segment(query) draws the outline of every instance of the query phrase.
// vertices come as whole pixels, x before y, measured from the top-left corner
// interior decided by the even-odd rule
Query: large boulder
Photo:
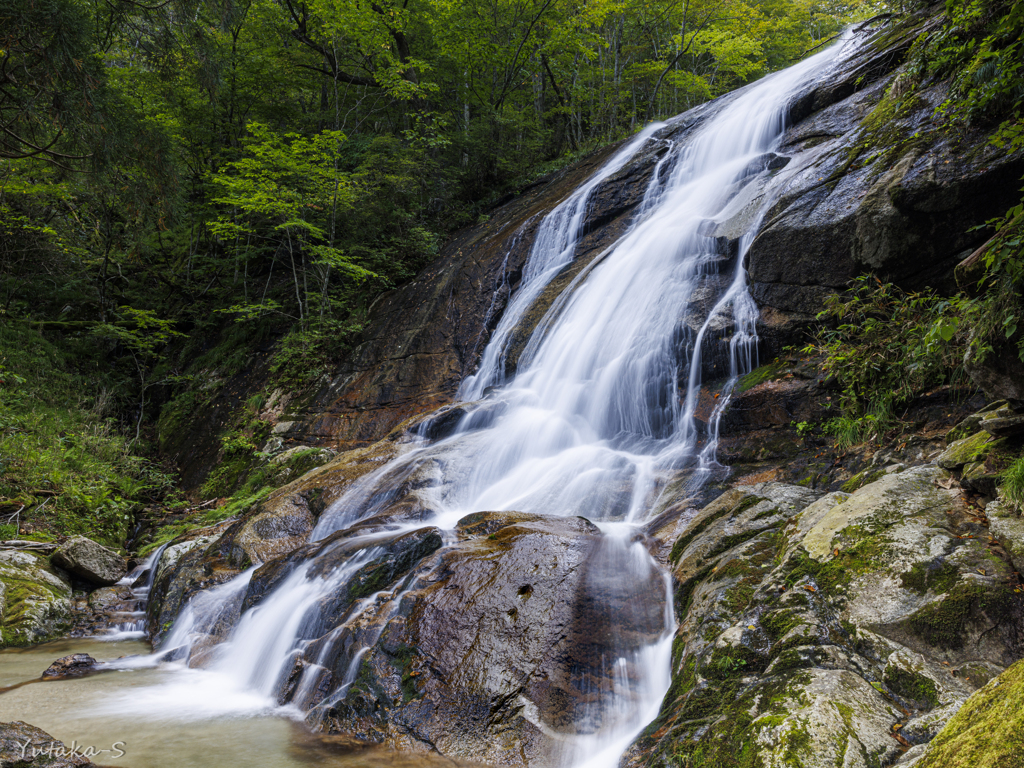
[[[1014,567],[945,470],[929,464],[909,469],[894,466],[853,492],[820,494],[774,482],[735,488],[688,519],[669,556],[678,584],[675,603],[679,625],[673,656],[673,683],[657,718],[627,754],[627,765],[667,765],[701,756],[710,763],[744,753],[765,766],[867,766],[894,763],[908,745],[928,743],[970,695],[1024,653],[1024,604],[1013,587]]]
[[[121,580],[127,573],[126,561],[119,554],[85,537],[76,537],[67,541],[51,556],[51,560],[55,565],[88,582],[101,586],[112,586]]]
[[[600,725],[601,716],[588,709],[595,692],[612,686],[617,669],[608,658],[631,658],[631,653],[655,640],[664,630],[664,583],[655,568],[626,579],[640,543],[609,539],[587,520],[503,512],[471,514],[457,525],[458,541],[423,561],[409,586],[382,597],[352,621],[349,640],[335,639],[333,652],[326,653],[323,644],[311,643],[304,656],[327,667],[335,682],[354,681],[335,696],[328,695],[310,716],[330,729],[390,745],[513,765],[549,760],[558,735]]]
[[[919,748],[918,753],[899,763],[906,768],[1006,768],[1024,768],[1024,661],[1019,661],[974,694],[967,701],[936,737],[925,747]]]
[[[0,647],[25,645],[43,642],[60,636],[71,626],[71,602],[72,588],[67,574],[51,565],[44,556],[31,552],[0,551]]]

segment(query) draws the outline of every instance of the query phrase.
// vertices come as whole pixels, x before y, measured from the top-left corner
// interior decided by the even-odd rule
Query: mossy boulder
[[[67,574],[52,566],[45,557],[30,552],[0,551],[0,647],[19,646],[40,643],[60,636],[70,627],[72,619],[71,584]]]
[[[805,768],[890,765],[903,754],[894,732],[911,743],[926,743],[946,724],[971,693],[1024,652],[1021,597],[1005,586],[1013,567],[981,537],[983,529],[956,490],[947,489],[949,474],[934,465],[891,469],[852,492],[821,495],[802,487],[772,483],[731,489],[693,516],[678,535],[670,556],[677,584],[675,603],[679,626],[673,650],[673,682],[659,715],[627,753],[626,765],[751,765]]]
[[[936,460],[936,464],[944,469],[953,470],[959,470],[968,464],[984,460],[989,454],[1003,445],[1002,441],[994,437],[989,433],[982,430],[977,432],[970,436],[951,443],[947,448]]]
[[[127,573],[126,561],[119,554],[85,537],[75,537],[62,544],[51,557],[53,563],[83,580],[101,586],[112,586],[122,579]]]
[[[907,764],[917,768],[1024,768],[1024,661],[1018,661],[970,697],[926,748],[923,757]]]

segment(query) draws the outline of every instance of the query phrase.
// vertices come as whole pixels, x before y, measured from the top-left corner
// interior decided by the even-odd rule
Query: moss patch
[[[981,584],[957,583],[942,599],[924,606],[913,614],[908,621],[908,628],[932,646],[950,650],[958,650],[963,648],[968,625],[979,620],[1000,624],[1009,617],[1012,611],[1014,598],[1012,591],[1004,586],[989,587]]]
[[[862,487],[876,481],[887,473],[883,470],[872,470],[868,469],[856,474],[842,485],[840,490],[846,493],[852,493]]]
[[[918,768],[1024,768],[1024,661],[1018,661],[998,677],[972,696],[929,745],[928,752]]]
[[[946,469],[958,469],[967,464],[984,460],[991,453],[1005,447],[1006,439],[994,439],[988,432],[980,431],[971,436],[954,442],[937,458],[936,463]]]
[[[922,709],[929,709],[939,705],[939,696],[934,682],[921,674],[890,664],[886,669],[883,678],[884,682],[893,692]]]
[[[735,390],[739,393],[745,392],[760,384],[780,377],[786,368],[786,364],[777,360],[769,364],[761,366],[740,378]]]
[[[920,594],[925,594],[930,590],[936,594],[945,594],[959,581],[959,568],[941,559],[937,559],[932,561],[915,564],[912,569],[900,576],[904,588],[912,590]]]

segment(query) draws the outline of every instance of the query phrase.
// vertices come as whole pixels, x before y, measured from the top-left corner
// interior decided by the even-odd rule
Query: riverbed
[[[92,638],[63,640],[27,648],[0,650],[0,721],[21,720],[40,728],[69,747],[74,743],[81,751],[91,746],[96,764],[133,768],[221,768],[238,765],[258,765],[262,768],[299,768],[313,764],[351,768],[417,768],[466,765],[438,756],[394,752],[380,748],[354,748],[346,739],[312,734],[303,724],[282,714],[239,714],[235,716],[208,716],[198,709],[194,717],[171,706],[168,716],[161,716],[146,705],[133,714],[129,705],[136,690],[141,697],[154,690],[174,690],[190,672],[175,664],[161,664],[100,673],[77,679],[41,681],[39,676],[55,659],[74,653],[87,653],[100,661],[150,654],[149,644],[139,641],[106,642]]]

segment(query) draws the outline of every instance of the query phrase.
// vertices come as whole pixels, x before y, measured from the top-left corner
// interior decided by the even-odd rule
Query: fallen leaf
[[[811,592],[815,592],[817,591],[815,587],[810,585],[804,585],[804,589],[809,591]]]

